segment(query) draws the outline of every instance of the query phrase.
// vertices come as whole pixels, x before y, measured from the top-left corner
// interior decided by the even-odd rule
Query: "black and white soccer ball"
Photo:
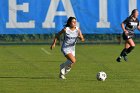
[[[101,81],[105,81],[107,77],[107,74],[105,72],[101,71],[99,72],[98,72],[96,76],[97,80]]]

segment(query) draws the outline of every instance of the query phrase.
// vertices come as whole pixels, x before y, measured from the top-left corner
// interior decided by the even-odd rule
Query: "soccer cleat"
[[[121,62],[121,57],[119,57],[115,60],[118,62]]]
[[[65,76],[60,73],[59,78],[62,79],[66,79]]]

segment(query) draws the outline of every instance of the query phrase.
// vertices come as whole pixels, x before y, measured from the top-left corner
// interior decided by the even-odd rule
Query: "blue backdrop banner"
[[[62,29],[66,22],[68,18],[68,17],[73,16],[77,18],[77,26],[79,26],[84,34],[118,34],[122,33],[122,31],[120,25],[123,20],[130,15],[131,11],[136,8],[140,10],[140,6],[137,4],[140,4],[140,0],[0,0],[0,34],[45,34],[56,33]],[[139,33],[137,29],[135,33]]]

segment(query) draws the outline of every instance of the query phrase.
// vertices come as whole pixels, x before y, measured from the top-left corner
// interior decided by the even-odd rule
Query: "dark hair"
[[[138,11],[138,9],[133,9],[130,16],[133,16],[136,11]]]
[[[75,17],[69,17],[67,21],[66,25],[63,26],[68,27],[70,27],[70,24],[73,19],[77,20],[76,19]]]

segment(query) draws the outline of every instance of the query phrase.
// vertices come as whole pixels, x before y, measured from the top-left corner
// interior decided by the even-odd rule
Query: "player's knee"
[[[75,63],[76,61],[76,59],[74,59],[73,58],[72,63]]]
[[[130,47],[135,47],[135,44],[134,44]]]

